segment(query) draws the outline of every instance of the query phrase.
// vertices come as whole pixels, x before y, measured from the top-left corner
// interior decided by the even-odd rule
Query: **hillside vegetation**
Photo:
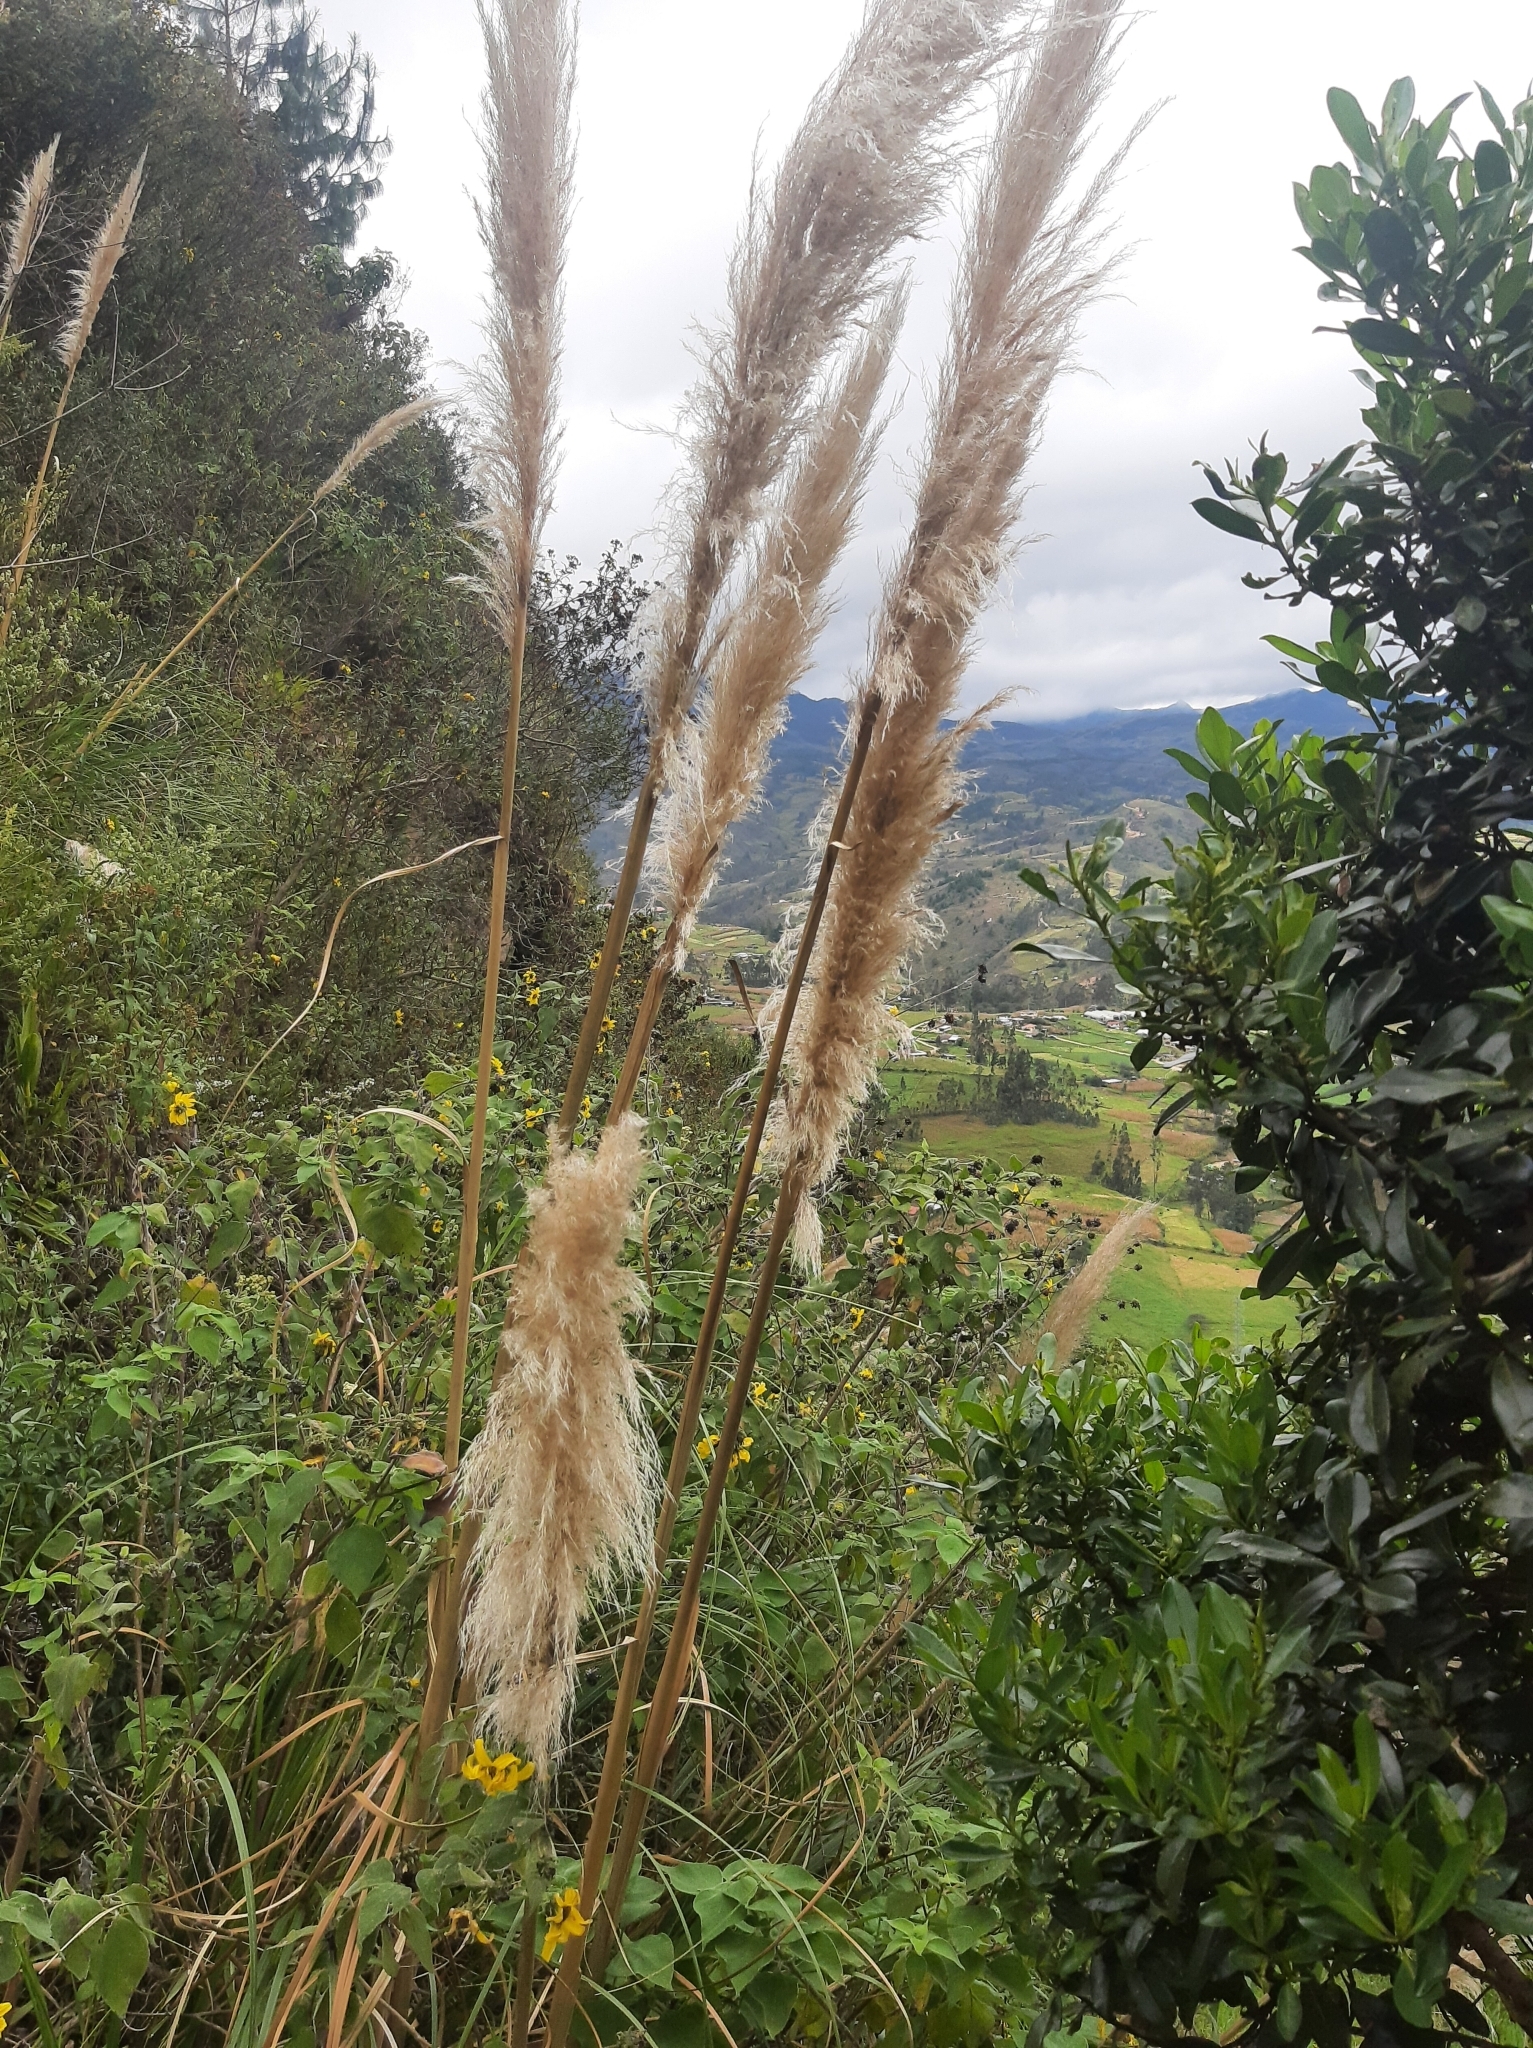
[[[1396,83],[1377,124],[1332,94],[1347,157],[1297,191],[1308,254],[1350,325],[1370,394],[1358,444],[1302,479],[1269,449],[1210,478],[1200,509],[1290,594],[1330,600],[1329,639],[1275,650],[1340,707],[1340,734],[1199,716],[1172,784],[1083,788],[1078,753],[957,813],[964,662],[1010,546],[1048,389],[1102,276],[1101,199],[1080,155],[1108,115],[1118,0],[879,0],[750,206],[719,326],[702,332],[664,564],[547,557],[565,240],[576,181],[568,0],[486,0],[483,227],[492,313],[478,413],[422,407],[421,345],[394,317],[390,259],[354,249],[382,157],[360,52],[336,53],[289,9],[15,0],[0,10],[0,778],[0,2032],[39,2046],[885,2048],[1509,2048],[1533,2035],[1533,1723],[1526,1712],[1532,1523],[1533,587],[1528,570],[1533,101],[1467,152]],[[960,278],[903,550],[890,567],[827,832],[753,861],[749,832],[806,823],[816,770],[744,833],[779,712],[805,674],[866,479],[905,304],[900,265],[967,176]],[[754,1030],[727,1029],[691,974],[791,908],[793,932]],[[904,974],[929,901],[950,917],[932,985],[1035,982],[1042,1019],[910,997]],[[1177,1324],[1219,1272],[1258,1284],[1226,1336]],[[727,842],[737,884],[794,869],[770,916],[711,889]],[[600,813],[628,806],[623,867],[600,874],[584,848]],[[653,828],[663,887],[637,895]],[[950,143],[983,119],[980,164]]]

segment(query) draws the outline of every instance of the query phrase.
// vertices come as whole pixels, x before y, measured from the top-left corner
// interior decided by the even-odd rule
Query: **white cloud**
[[[1031,687],[1027,716],[1209,693],[1231,698],[1288,683],[1259,635],[1293,626],[1238,583],[1255,551],[1206,527],[1187,508],[1202,486],[1193,460],[1239,453],[1263,430],[1300,465],[1331,451],[1357,430],[1346,344],[1312,333],[1327,315],[1299,258],[1290,184],[1343,153],[1325,112],[1325,88],[1342,82],[1376,108],[1392,76],[1409,72],[1432,109],[1481,78],[1506,100],[1524,90],[1528,60],[1524,0],[1480,0],[1448,17],[1434,0],[1397,0],[1384,12],[1366,0],[1151,0],[1134,19],[1104,130],[1111,138],[1147,106],[1166,101],[1125,175],[1117,207],[1129,252],[1114,299],[1095,310],[1081,339],[1081,371],[1058,391],[1028,506],[1032,543],[991,616],[974,672],[975,697],[1015,682]],[[585,0],[580,67],[580,198],[570,272],[565,459],[551,543],[592,560],[612,537],[635,542],[653,565],[655,505],[673,464],[668,429],[690,378],[689,338],[722,304],[728,252],[759,149],[768,165],[861,13],[860,0]],[[468,194],[478,174],[472,134],[481,61],[472,0],[319,0],[329,34],[356,32],[379,59],[379,111],[396,144],[367,236],[397,254],[412,278],[404,309],[445,363],[472,357],[482,270]],[[939,351],[951,229],[925,248],[903,358],[908,381],[814,686],[828,689],[860,656],[880,570],[899,548],[903,493],[921,423],[921,378]]]

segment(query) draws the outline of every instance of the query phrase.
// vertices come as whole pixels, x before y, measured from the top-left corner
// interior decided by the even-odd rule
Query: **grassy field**
[[[1099,1215],[1105,1225],[1139,1198],[1115,1194],[1089,1175],[1093,1160],[1112,1150],[1112,1127],[1125,1125],[1142,1174],[1144,1196],[1160,1204],[1154,1230],[1123,1261],[1096,1312],[1099,1334],[1143,1345],[1188,1332],[1194,1323],[1241,1341],[1255,1341],[1292,1322],[1292,1304],[1242,1298],[1255,1281],[1251,1238],[1213,1229],[1195,1215],[1183,1196],[1187,1168],[1217,1149],[1211,1118],[1201,1113],[1184,1114],[1154,1142],[1154,1122],[1178,1087],[1175,1074],[1160,1066],[1136,1076],[1128,1058],[1138,1033],[1071,1012],[1042,1027],[1047,1036],[1018,1040],[1037,1055],[1072,1069],[1099,1121],[1091,1127],[1065,1123],[991,1124],[975,1113],[941,1113],[936,1108],[938,1085],[945,1077],[972,1094],[977,1073],[969,1057],[967,1017],[939,1029],[962,1042],[929,1050],[931,1011],[912,1011],[901,1019],[917,1033],[924,1048],[913,1058],[890,1060],[882,1077],[894,1113],[919,1116],[927,1144],[947,1155],[1029,1161],[1042,1154],[1044,1171],[1062,1184],[1044,1191],[1059,1215]]]
[[[918,1036],[917,1054],[887,1061],[880,1076],[895,1118],[918,1118],[926,1144],[944,1156],[1030,1165],[1041,1154],[1041,1171],[1061,1184],[1042,1186],[1031,1198],[1041,1224],[1091,1216],[1108,1228],[1117,1215],[1146,1197],[1160,1206],[1147,1237],[1126,1256],[1095,1312],[1098,1334],[1144,1347],[1168,1337],[1187,1335],[1194,1324],[1242,1342],[1259,1341],[1294,1323],[1293,1303],[1243,1298],[1256,1280],[1252,1238],[1216,1229],[1194,1214],[1184,1194],[1187,1167],[1218,1149],[1211,1117],[1186,1112],[1154,1142],[1154,1122],[1178,1089],[1176,1073],[1158,1065],[1137,1076],[1128,1060],[1137,1032],[1066,1012],[1037,1039],[1018,1039],[1035,1054],[1073,1069],[1097,1124],[988,1122],[971,1107],[956,1112],[937,1110],[938,1086],[946,1078],[972,1098],[977,1073],[969,1056],[969,1018],[937,1028],[961,1043],[932,1045],[931,1009],[903,1012],[900,1021]],[[1090,1176],[1093,1160],[1112,1149],[1111,1129],[1125,1124],[1142,1173],[1143,1197],[1121,1196]],[[709,1006],[708,1014],[727,1025],[744,1026],[739,1003]],[[1258,1219],[1263,1235],[1279,1219],[1274,1215]],[[1004,1034],[996,1034],[1004,1060]]]

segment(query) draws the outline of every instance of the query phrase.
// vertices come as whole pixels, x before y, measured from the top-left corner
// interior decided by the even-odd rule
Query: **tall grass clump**
[[[792,1233],[806,1262],[818,1262],[818,1221],[810,1190],[829,1171],[876,1060],[886,1016],[882,994],[920,928],[914,889],[941,822],[957,804],[956,755],[961,739],[938,732],[955,707],[977,615],[1009,554],[1025,463],[1033,449],[1047,391],[1072,342],[1080,309],[1101,280],[1098,212],[1111,166],[1072,204],[1066,191],[1108,79],[1118,0],[1082,9],[1059,0],[1030,61],[1007,93],[969,225],[947,359],[939,386],[910,542],[886,589],[869,669],[856,695],[860,739],[828,840],[810,928],[800,935],[795,972],[775,1017],[790,1063],[789,1087],[774,1110],[779,1181],[774,1217],[734,1369],[725,1415],[712,1442],[710,1475],[626,1813],[605,1884],[604,1950],[615,1928],[693,1647],[707,1562],[781,1263]],[[799,998],[804,968],[812,963],[815,985]]]
[[[502,752],[498,835],[493,854],[472,1120],[463,1181],[451,1361],[442,1451],[450,1473],[460,1454],[490,1090],[494,1067],[529,602],[540,534],[549,508],[557,458],[557,389],[563,318],[563,279],[573,188],[574,16],[566,0],[483,0],[479,11],[488,68],[483,103],[484,197],[478,208],[479,229],[489,262],[488,358],[482,376],[484,421],[475,464],[483,498],[481,588],[506,650],[510,686]],[[458,1669],[458,1622],[466,1547],[447,1545],[438,1587],[439,1633],[431,1664],[421,1730],[422,1752],[430,1750],[445,1722]],[[481,1458],[475,1482],[481,1497],[493,1491],[493,1471]],[[545,1716],[539,1754],[546,1754],[554,1723]],[[519,1472],[513,1466],[502,1477],[513,1488]]]
[[[1015,0],[870,0],[862,24],[836,72],[819,91],[763,198],[754,197],[731,262],[726,320],[703,338],[701,368],[682,417],[687,450],[668,505],[669,564],[646,623],[645,686],[651,748],[561,1114],[563,1129],[572,1130],[590,1071],[671,754],[698,688],[700,652],[720,631],[731,571],[769,493],[781,478],[817,400],[820,380],[853,326],[886,287],[891,256],[928,223],[947,189],[954,165],[950,126],[980,84],[1026,35],[1026,9]]]
[[[1073,344],[1081,312],[1104,280],[1101,209],[1117,158],[1076,197],[1070,192],[1087,134],[1109,80],[1119,0],[1056,0],[1032,62],[1010,87],[973,208],[906,546],[887,582],[857,702],[875,693],[885,704],[820,936],[811,988],[800,1008],[790,1046],[790,1082],[769,1138],[803,1184],[794,1246],[806,1265],[818,1264],[819,1222],[809,1189],[832,1171],[847,1128],[870,1085],[887,1031],[887,995],[923,932],[919,882],[943,826],[961,801],[958,760],[976,718],[956,719],[978,619],[1015,549],[1026,467],[1036,446],[1050,389]]]

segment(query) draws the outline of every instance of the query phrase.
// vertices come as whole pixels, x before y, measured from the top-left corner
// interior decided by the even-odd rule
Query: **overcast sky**
[[[1103,706],[1237,700],[1290,684],[1260,636],[1293,625],[1238,582],[1255,551],[1206,527],[1189,509],[1197,459],[1238,455],[1265,430],[1297,466],[1348,440],[1361,398],[1346,342],[1316,333],[1315,273],[1297,255],[1291,181],[1344,154],[1324,108],[1328,85],[1346,84],[1374,115],[1393,76],[1411,74],[1427,111],[1481,81],[1506,105],[1526,91],[1533,66],[1533,12],[1520,0],[1152,0],[1135,16],[1101,132],[1110,144],[1149,106],[1166,101],[1123,178],[1116,207],[1127,255],[1114,299],[1094,310],[1081,337],[1080,368],[1058,387],[1028,500],[1030,542],[988,619],[971,694],[1019,687],[1014,715],[1059,717]],[[590,562],[615,538],[656,562],[653,519],[675,457],[666,434],[690,377],[689,328],[718,315],[728,254],[758,151],[769,165],[860,16],[862,0],[585,0],[580,41],[578,206],[571,257],[564,387],[567,440],[550,544]],[[409,276],[403,316],[426,332],[446,387],[475,352],[484,273],[470,207],[481,58],[472,0],[319,0],[330,38],[356,32],[378,60],[380,117],[395,146],[363,240],[393,251]],[[940,351],[953,238],[949,223],[924,246],[897,379],[901,401],[812,688],[831,689],[860,658],[881,568],[898,549],[924,385]],[[1466,106],[1459,132],[1477,138],[1484,119]]]

